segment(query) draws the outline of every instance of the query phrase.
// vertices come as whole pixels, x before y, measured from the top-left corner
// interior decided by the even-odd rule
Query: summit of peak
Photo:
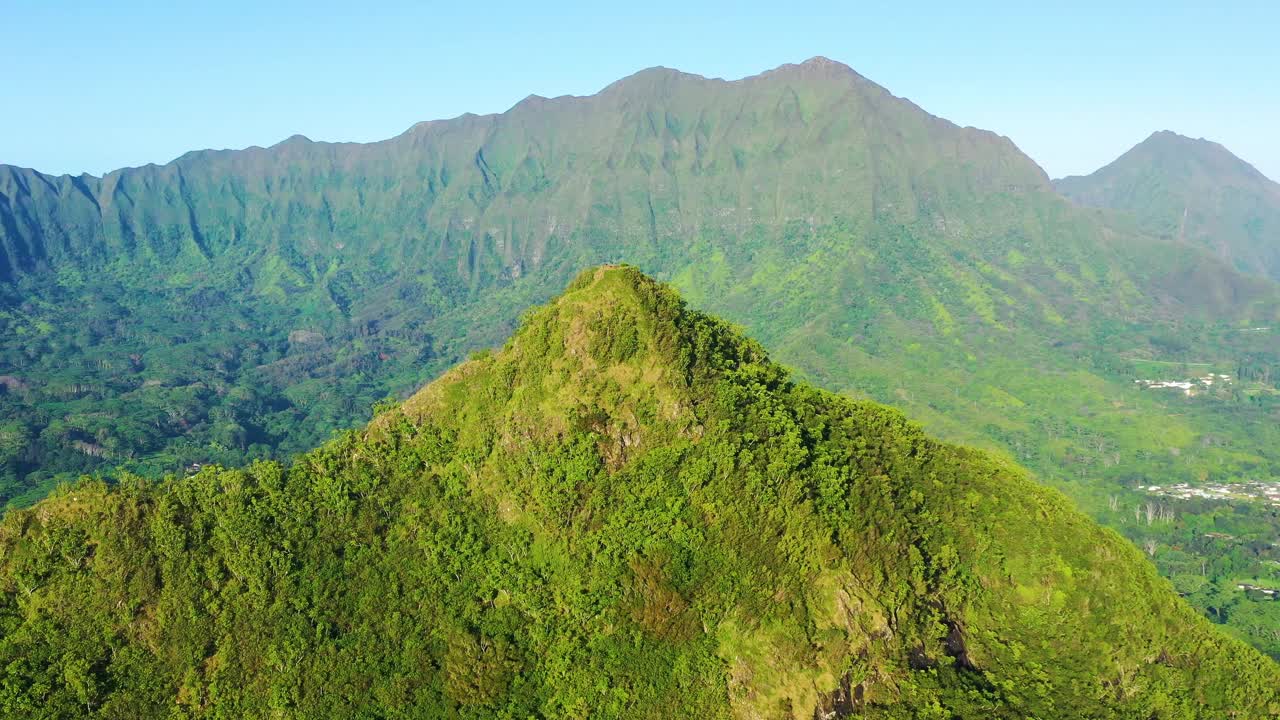
[[[276,144],[277,147],[284,147],[297,145],[310,144],[314,141],[304,135],[300,134],[294,134]]]
[[[852,71],[852,68],[845,64],[820,55],[815,55],[799,64],[805,67],[837,69]]]
[[[1229,154],[1228,150],[1220,144],[1211,140],[1202,137],[1196,138],[1165,129],[1154,132],[1136,147],[1182,148],[1208,150]]]
[[[835,77],[844,77],[863,78],[852,67],[824,56],[818,55],[809,58],[799,63],[787,63],[760,74],[764,76],[779,74],[820,75]]]
[[[564,398],[595,398],[615,385],[638,397],[658,394],[676,405],[687,405],[687,400],[675,400],[701,381],[743,364],[769,362],[761,346],[724,322],[689,308],[676,290],[629,265],[603,265],[582,271],[557,298],[527,313],[519,329],[501,349],[459,367],[422,389],[404,405],[411,415],[420,415],[441,407],[460,382],[497,363],[517,387],[528,387]]]

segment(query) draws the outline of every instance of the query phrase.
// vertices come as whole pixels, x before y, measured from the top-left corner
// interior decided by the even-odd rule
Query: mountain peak
[[[814,56],[799,63],[787,63],[753,76],[742,78],[744,82],[759,78],[779,77],[803,79],[817,79],[850,80],[871,83],[866,78],[847,65],[824,56]]]
[[[1187,136],[1183,135],[1172,130],[1166,129],[1153,132],[1144,142],[1168,140],[1183,141],[1189,141],[1194,142],[1197,140]],[[1198,140],[1204,142],[1203,137]]]
[[[1247,164],[1222,145],[1218,143],[1202,137],[1194,138],[1169,130],[1161,130],[1155,132],[1133,149],[1138,152],[1143,149],[1178,153],[1194,153],[1206,158],[1214,156],[1240,164]]]
[[[709,81],[709,78],[697,74],[689,73],[663,66],[653,66],[636,72],[613,82],[600,91],[599,95],[608,95],[622,91],[643,92],[682,81]]]
[[[604,265],[582,271],[556,299],[526,314],[524,322],[501,351],[508,364],[513,382],[520,378],[558,396],[567,392],[596,401],[608,395],[631,411],[653,398],[665,398],[667,416],[688,402],[680,399],[694,380],[746,363],[767,363],[767,355],[758,344],[737,334],[728,324],[688,308],[676,291],[654,280],[632,265]],[[405,411],[420,417],[439,407],[459,380],[492,362],[493,356],[483,354],[424,388],[405,403]]]
[[[758,80],[775,77],[820,78],[842,78],[871,82],[847,65],[823,56],[815,56],[798,63],[788,63],[760,73],[731,80],[720,78],[711,78],[701,75],[661,66],[647,68],[614,82],[603,90],[602,94],[624,87],[651,86],[658,83],[668,83],[684,81],[723,83],[729,84],[750,83]]]
[[[1220,185],[1242,182],[1272,184],[1261,172],[1219,143],[1205,138],[1194,138],[1169,130],[1160,130],[1153,133],[1109,164],[1087,176],[1073,176],[1059,180],[1060,189],[1070,195],[1081,193],[1084,186],[1105,181],[1115,181],[1124,176],[1149,172],[1158,169],[1161,173],[1179,177],[1188,182],[1209,182]]]
[[[1193,138],[1168,130],[1157,131],[1106,166],[1089,175],[1063,178],[1055,182],[1056,189],[1077,204],[1123,211],[1133,216],[1148,233],[1201,245],[1237,269],[1280,279],[1280,243],[1276,242],[1280,227],[1280,186],[1219,143],[1203,138]]]
[[[1196,138],[1181,134],[1171,130],[1161,130],[1155,132],[1133,149],[1155,149],[1166,152],[1193,154],[1202,159],[1215,159],[1240,167],[1248,167],[1252,172],[1256,172],[1249,163],[1240,158],[1220,143],[1203,137]]]
[[[795,67],[809,71],[818,71],[832,73],[859,75],[852,67],[824,56],[816,55],[796,65],[789,64],[783,65],[779,69]]]
[[[851,69],[847,65],[820,55],[815,55],[802,62],[800,65],[820,67],[833,66],[846,69]]]
[[[294,134],[276,144],[279,146],[284,146],[304,144],[309,144],[313,142],[311,139],[304,135],[300,134]]]

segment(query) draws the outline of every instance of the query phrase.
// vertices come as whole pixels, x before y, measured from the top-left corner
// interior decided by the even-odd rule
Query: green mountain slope
[[[753,343],[628,267],[584,272],[558,300],[533,312],[504,348],[461,365],[374,422],[284,466],[262,462],[240,471],[213,468],[159,485],[130,481],[113,490],[87,481],[7,517],[0,527],[0,704],[7,717],[312,717],[1173,718],[1268,717],[1280,712],[1280,669],[1243,644],[1220,636],[1172,593],[1129,542],[1097,526],[1006,461],[929,439],[896,412],[795,383]]]
[[[519,275],[557,259],[556,248],[586,243],[655,254],[700,232],[741,233],[745,228],[802,226],[840,214],[851,223],[868,223],[877,214],[900,219],[917,216],[920,194],[940,206],[959,205],[975,192],[1048,188],[1048,178],[1006,140],[981,131],[964,131],[929,115],[834,62],[818,59],[736,82],[712,80],[660,68],[643,71],[587,98],[527,98],[505,114],[422,123],[393,140],[369,145],[314,143],[297,136],[269,149],[191,153],[168,165],[118,171],[103,178],[50,178],[10,167],[1,189],[10,199],[1,244],[11,276],[70,260],[94,264],[218,260],[229,254],[271,251],[307,257],[450,263],[469,287]]]
[[[370,405],[390,394],[404,397],[474,349],[499,345],[525,307],[550,298],[584,266],[625,260],[674,285],[697,307],[742,324],[781,360],[826,389],[894,404],[945,438],[999,448],[1139,543],[1156,542],[1153,557],[1168,574],[1197,575],[1234,593],[1236,577],[1262,579],[1279,557],[1267,532],[1280,521],[1265,504],[1221,514],[1178,504],[1158,522],[1142,517],[1150,485],[1250,481],[1280,476],[1280,300],[1275,283],[1244,275],[1195,247],[1143,234],[1115,216],[1077,207],[1057,194],[1042,171],[1005,138],[938,119],[835,62],[817,59],[729,83],[658,68],[627,77],[589,98],[528,98],[504,114],[422,123],[397,138],[369,145],[314,143],[297,137],[268,149],[191,153],[167,165],[117,171],[104,178],[56,178],[0,167],[0,235],[5,281],[0,284],[0,498],[25,505],[81,472],[121,468],[151,476],[298,452],[367,419]],[[1134,381],[1186,382],[1209,372],[1231,377],[1192,395]],[[1251,621],[1250,639],[1279,653],[1271,623]],[[1196,600],[1219,621],[1233,622],[1220,599]],[[1244,537],[1241,547],[1207,544],[1206,532]]]
[[[1107,166],[1090,175],[1064,178],[1054,184],[1067,197],[1086,206],[1115,209],[1133,214],[1146,231],[1199,245],[1242,271],[1280,280],[1280,186],[1217,143],[1189,138],[1167,131],[1157,132]]]

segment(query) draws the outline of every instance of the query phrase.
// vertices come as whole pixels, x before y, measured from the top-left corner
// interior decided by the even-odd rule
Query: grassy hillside
[[[938,443],[894,411],[794,383],[759,347],[628,267],[585,272],[556,302],[534,311],[504,348],[466,362],[370,424],[284,466],[263,462],[239,471],[214,468],[160,485],[131,480],[112,490],[88,481],[7,517],[0,529],[0,706],[8,717],[572,717],[1177,718],[1266,717],[1280,713],[1280,670],[1253,649],[1221,636],[1176,597],[1131,544],[1076,512],[1062,495],[1035,485],[1015,466],[980,452]]]

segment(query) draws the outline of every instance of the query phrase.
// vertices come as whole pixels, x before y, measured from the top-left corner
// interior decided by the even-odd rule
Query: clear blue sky
[[[117,167],[167,161],[189,149],[269,145],[297,132],[315,139],[368,141],[394,136],[416,121],[504,110],[526,95],[588,94],[639,69],[659,64],[714,77],[736,78],[820,54],[840,61],[937,115],[1007,135],[1055,176],[1093,171],[1159,128],[1216,140],[1280,181],[1280,0],[1205,2],[1076,1],[1046,10],[1030,2],[746,3],[649,2],[616,9],[601,3],[480,2],[388,3],[369,10],[354,2],[91,2],[0,0],[0,161],[52,172],[103,172]]]

